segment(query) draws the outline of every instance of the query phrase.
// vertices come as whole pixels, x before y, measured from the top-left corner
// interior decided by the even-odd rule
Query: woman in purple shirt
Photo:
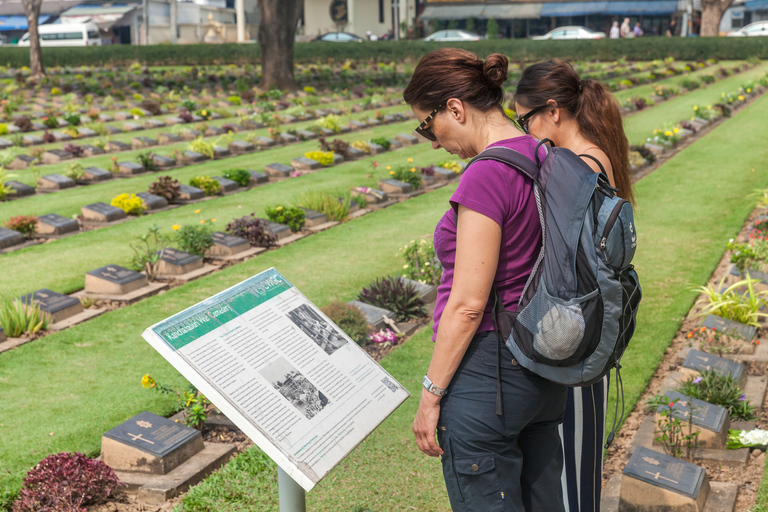
[[[435,250],[444,268],[434,317],[435,345],[413,427],[418,447],[428,456],[442,456],[443,472],[453,511],[564,511],[560,482],[563,458],[558,429],[565,409],[566,388],[546,380],[521,367],[493,331],[491,290],[494,285],[506,307],[514,310],[541,246],[541,232],[531,181],[516,169],[495,161],[478,161],[467,169],[450,201],[450,207],[435,229]],[[537,141],[517,129],[504,114],[501,106],[504,96],[502,85],[507,78],[508,58],[496,53],[482,61],[475,54],[461,49],[445,48],[427,54],[419,63],[403,96],[421,123],[417,131],[431,141],[434,149],[442,148],[462,159],[474,157],[490,146],[505,146],[533,159]]]

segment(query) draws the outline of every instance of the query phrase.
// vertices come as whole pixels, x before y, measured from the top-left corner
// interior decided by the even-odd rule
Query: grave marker
[[[119,169],[117,174],[126,175],[133,175],[140,174],[146,172],[146,169],[141,165],[135,162],[121,162],[117,165]]]
[[[225,193],[236,191],[239,187],[237,183],[233,180],[223,177],[215,176],[211,178],[220,183],[220,192]]]
[[[17,155],[14,159],[10,164],[8,164],[7,168],[12,170],[23,169],[27,168],[35,162],[35,158],[30,155]]]
[[[181,136],[170,133],[162,133],[158,135],[158,144],[169,144],[179,142],[183,139]]]
[[[59,131],[55,131],[51,133],[51,134],[57,142],[62,142],[72,140],[72,138],[69,134]]]
[[[117,265],[108,265],[88,272],[85,277],[85,290],[87,293],[103,295],[124,295],[148,285],[148,280],[146,275]]]
[[[17,245],[19,245],[25,242],[25,238],[22,234],[18,232],[4,227],[0,227],[0,249],[3,249]]]
[[[96,131],[86,127],[78,127],[78,131],[80,139],[81,138],[86,138],[95,137],[99,134]]]
[[[743,387],[743,382],[746,378],[746,372],[743,364],[725,359],[699,350],[690,350],[683,363],[681,374],[681,380],[686,380],[693,375],[697,375],[704,371],[713,371],[724,376],[729,375],[738,383]]]
[[[190,162],[197,162],[202,161],[206,159],[205,155],[196,152],[191,150],[185,150],[182,156],[185,161]]]
[[[83,206],[81,210],[84,220],[90,222],[107,223],[116,221],[127,217],[126,212],[122,209],[102,202],[98,202],[89,205]]]
[[[108,431],[102,436],[102,460],[115,470],[148,473],[162,475],[170,472],[192,456],[205,448],[201,432],[152,413],[145,411]]]
[[[301,170],[315,170],[321,168],[321,164],[317,161],[313,159],[302,156],[301,157],[295,158],[291,161],[291,165],[296,169]]]
[[[81,303],[78,299],[52,291],[48,289],[40,289],[32,293],[23,296],[18,299],[22,304],[29,305],[39,305],[41,311],[50,315],[54,324],[83,312],[83,307]]]
[[[389,323],[384,319],[388,319],[394,322],[395,317],[395,313],[385,309],[362,302],[363,301],[354,300],[347,303],[347,304],[359,308],[365,317],[368,324],[376,331],[386,328]]]
[[[260,136],[255,138],[255,144],[261,147],[270,147],[275,145],[276,144],[275,140],[272,139],[268,137]]]
[[[87,167],[83,176],[83,182],[91,182],[104,181],[109,180],[114,178],[113,174],[109,171],[101,168],[95,167]]]
[[[67,177],[60,174],[50,174],[40,177],[38,180],[38,187],[41,189],[56,190],[70,188],[76,186],[76,182],[70,178]]]
[[[251,152],[255,150],[255,146],[249,142],[241,140],[235,140],[228,145],[229,150],[233,153],[238,154],[242,154]]]
[[[216,146],[214,146],[213,149],[214,158],[217,159],[229,157],[231,153],[229,149],[224,147]]]
[[[297,169],[293,167],[279,163],[273,163],[265,166],[265,171],[268,176],[278,178],[285,178],[290,177],[292,172]]]
[[[204,191],[198,188],[188,185],[181,184],[179,190],[178,201],[193,201],[201,199],[205,197]]]
[[[169,157],[156,154],[152,154],[152,160],[159,168],[166,169],[172,167],[176,165],[176,161]]]
[[[58,149],[52,149],[43,153],[41,158],[44,164],[55,164],[65,160],[68,160],[73,158],[72,154],[66,151]]]
[[[123,142],[119,141],[110,141],[105,144],[105,149],[110,152],[119,152],[131,150],[131,146]]]
[[[90,145],[82,145],[83,155],[86,157],[92,157],[92,156],[104,154],[106,152],[101,148],[96,146]]]
[[[711,314],[706,316],[701,325],[704,327],[713,328],[729,333],[735,332],[744,338],[745,340],[750,341],[754,339],[756,334],[756,328],[739,322],[732,321],[716,315]]]
[[[279,137],[279,142],[283,144],[288,144],[296,142],[298,139],[297,137],[289,133],[281,133]]]
[[[266,229],[280,240],[291,236],[292,232],[289,226],[265,219],[261,219],[266,223]]]
[[[451,180],[458,176],[457,174],[450,170],[443,167],[437,166],[432,167],[434,174],[434,178],[437,180],[444,181]]]
[[[14,146],[13,142],[3,138],[0,138],[0,150],[9,148],[10,147]]]
[[[43,139],[35,135],[25,134],[22,138],[22,143],[24,146],[39,145],[44,143]]]
[[[182,275],[192,271],[203,267],[203,260],[198,256],[194,255],[172,248],[167,248],[161,251],[161,259],[158,268],[158,274],[166,276],[173,276]]]
[[[250,176],[250,180],[249,185],[256,185],[268,182],[269,180],[268,176],[264,173],[252,170],[248,170]]]
[[[168,201],[164,197],[153,194],[146,192],[142,192],[135,195],[143,200],[144,204],[148,210],[156,210],[164,208],[168,206]]]
[[[411,286],[417,291],[418,295],[424,302],[426,304],[436,301],[437,288],[432,285],[421,283],[417,281],[401,276],[400,279],[402,282],[408,286]]]
[[[121,125],[122,130],[127,132],[143,130],[143,126],[140,124],[135,122],[129,121],[130,122],[126,122]]]
[[[41,235],[57,236],[72,232],[79,231],[79,225],[76,220],[56,214],[47,214],[42,216],[38,217],[37,228],[37,233]]]
[[[165,123],[159,120],[155,119],[146,119],[143,124],[145,129],[155,129],[165,127],[166,125]]]
[[[321,225],[327,223],[328,219],[326,215],[320,212],[305,208],[301,208],[305,213],[305,227],[309,228]]]
[[[222,232],[213,232],[213,238],[214,244],[208,251],[211,256],[230,256],[249,250],[250,246],[248,240],[241,238]]]
[[[12,195],[16,197],[23,197],[33,195],[36,193],[36,189],[29,185],[12,180],[6,182],[6,185],[10,187],[12,191]]]
[[[678,418],[687,424],[691,404],[693,404],[693,431],[700,432],[698,438],[701,447],[713,449],[724,449],[730,423],[730,419],[727,409],[707,402],[686,396],[676,391],[669,390],[665,395],[674,403],[672,408],[674,417]],[[656,415],[657,424],[660,417],[658,411]]]
[[[704,468],[638,445],[623,471],[619,509],[640,512],[703,512],[709,492],[709,485]]]
[[[116,126],[110,125],[105,125],[105,129],[109,132],[109,135],[114,135],[123,133],[123,130]]]
[[[132,149],[140,149],[144,148],[158,145],[157,141],[148,137],[144,136],[139,136],[132,139],[131,145]]]
[[[386,179],[382,180],[378,183],[379,189],[388,194],[405,194],[413,192],[413,186],[408,183],[393,179]]]

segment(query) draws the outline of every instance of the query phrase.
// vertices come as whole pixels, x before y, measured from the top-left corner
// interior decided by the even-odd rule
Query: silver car
[[[758,21],[745,26],[739,29],[734,30],[727,33],[727,37],[741,37],[764,36],[768,36],[768,21]]]
[[[531,40],[561,40],[584,39],[601,39],[606,37],[605,32],[596,31],[580,26],[566,26],[556,28],[545,34],[540,36],[532,36]]]
[[[424,41],[448,42],[467,41],[478,41],[485,38],[481,36],[464,30],[440,30],[424,38]]]

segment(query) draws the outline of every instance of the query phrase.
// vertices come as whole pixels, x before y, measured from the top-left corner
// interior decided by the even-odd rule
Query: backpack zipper
[[[623,207],[628,201],[623,199],[619,199],[619,201],[614,208],[611,213],[607,221],[601,238],[600,245],[601,250],[605,251],[606,245],[607,237],[610,231],[613,227]]]

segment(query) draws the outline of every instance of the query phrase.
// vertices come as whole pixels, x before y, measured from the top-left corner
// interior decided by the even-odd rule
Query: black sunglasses
[[[437,139],[433,132],[427,126],[438,112],[443,108],[443,105],[440,105],[431,112],[420,124],[415,130],[416,133],[428,140],[433,142],[437,140]]]
[[[543,110],[547,108],[553,107],[553,105],[545,105],[534,108],[525,114],[519,117],[514,121],[527,135],[529,132],[528,123],[532,117]]]

